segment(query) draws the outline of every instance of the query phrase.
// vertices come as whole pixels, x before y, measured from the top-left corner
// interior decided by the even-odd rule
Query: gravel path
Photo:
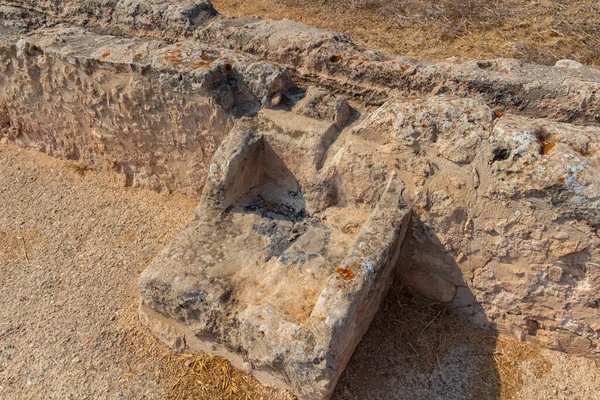
[[[125,189],[107,175],[90,172],[71,163],[56,160],[42,154],[0,145],[0,305],[0,399],[54,398],[58,399],[143,398],[160,396],[162,388],[158,379],[163,349],[137,324],[137,276],[153,257],[179,230],[193,211],[196,201],[134,189]]]

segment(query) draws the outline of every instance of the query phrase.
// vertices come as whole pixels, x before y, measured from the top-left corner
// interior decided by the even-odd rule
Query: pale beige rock
[[[44,29],[0,47],[0,60],[15,67],[13,74],[0,74],[0,123],[11,140],[58,157],[78,160],[96,167],[113,170],[125,174],[129,184],[160,190],[175,190],[195,194],[200,194],[212,155],[231,127],[233,115],[255,111],[260,108],[260,98],[287,89],[292,85],[286,70],[244,54],[215,49],[195,42],[185,42],[172,45],[159,41],[98,36],[80,28]]]
[[[457,289],[455,285],[441,278],[430,271],[426,270],[410,269],[402,275],[404,283],[411,289],[421,293],[428,298],[441,302],[447,303],[452,301],[456,295]]]
[[[387,187],[374,208],[352,203],[331,206],[314,214],[307,214],[308,201],[301,189],[312,174],[296,170],[304,166],[288,164],[293,158],[295,145],[288,138],[312,132],[273,130],[267,121],[246,120],[238,124],[216,152],[201,203],[193,220],[143,273],[140,282],[143,306],[174,319],[189,328],[194,336],[233,349],[256,371],[258,379],[265,379],[265,375],[292,389],[303,398],[327,398],[372,318],[398,260],[400,246],[407,228],[408,213],[402,200],[402,184],[392,172]],[[362,230],[348,231],[338,224],[338,214],[351,214],[361,218]],[[322,142],[316,141],[313,146],[322,147]]]
[[[352,110],[348,103],[343,97],[335,96],[324,90],[313,86],[308,87],[304,96],[294,107],[295,112],[315,119],[333,121],[338,128],[342,128],[352,116]]]

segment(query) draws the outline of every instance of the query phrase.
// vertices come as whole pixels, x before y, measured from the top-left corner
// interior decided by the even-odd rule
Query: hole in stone
[[[492,162],[502,161],[508,159],[510,155],[510,149],[504,148],[497,148],[493,150],[493,155]]]
[[[526,326],[528,335],[534,336],[536,335],[540,325],[539,325],[538,321],[530,319],[526,321]]]
[[[495,66],[495,65],[493,62],[489,61],[480,61],[478,62],[477,63],[477,67],[481,69],[489,69]]]

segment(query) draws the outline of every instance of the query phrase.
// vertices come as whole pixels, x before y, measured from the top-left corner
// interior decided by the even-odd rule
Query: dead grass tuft
[[[536,378],[540,378],[550,371],[553,365],[540,354],[540,347],[530,344],[524,343],[512,338],[503,337],[499,337],[496,344],[496,351],[494,355],[494,361],[498,375],[502,394],[504,398],[513,398],[521,388],[523,384],[521,373],[524,362],[528,361],[527,368],[531,369]]]
[[[73,162],[68,164],[68,167],[76,173],[82,176],[91,171],[93,171],[92,167],[79,162]]]
[[[294,396],[288,393],[280,393],[274,390],[262,387],[256,379],[232,367],[227,360],[211,355],[182,355],[170,357],[165,363],[165,375],[166,399],[173,400],[195,399],[202,400],[252,400],[256,399],[273,400],[294,400]]]

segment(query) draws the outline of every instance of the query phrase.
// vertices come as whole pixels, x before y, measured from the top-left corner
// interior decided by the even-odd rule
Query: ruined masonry
[[[140,279],[140,320],[163,342],[176,351],[209,352],[223,356],[267,385],[290,389],[303,399],[328,398],[396,273],[409,288],[450,306],[468,320],[560,351],[600,359],[600,154],[600,71],[566,59],[553,66],[537,66],[510,59],[462,63],[430,63],[359,48],[347,37],[289,20],[239,19],[218,14],[208,1],[76,0],[49,1],[15,0],[0,5],[0,139],[119,174],[126,185],[201,197],[195,216],[143,273]]]

